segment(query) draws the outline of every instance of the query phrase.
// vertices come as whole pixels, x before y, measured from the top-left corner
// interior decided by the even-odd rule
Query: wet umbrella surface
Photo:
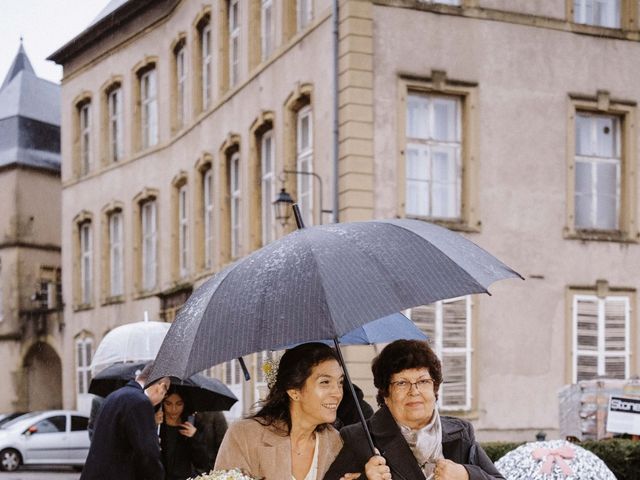
[[[493,281],[520,276],[487,252],[460,235],[426,222],[402,219],[325,225],[298,230],[233,264],[204,283],[189,299],[179,313],[159,351],[151,376],[152,380],[167,375],[184,378],[217,364],[248,354],[313,340],[337,338],[371,321],[411,307],[468,294],[485,292]]]

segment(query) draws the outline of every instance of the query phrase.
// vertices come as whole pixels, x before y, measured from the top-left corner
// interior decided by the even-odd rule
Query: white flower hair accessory
[[[276,382],[279,365],[280,359],[279,357],[275,358],[268,359],[263,362],[262,369],[268,388],[272,389]]]

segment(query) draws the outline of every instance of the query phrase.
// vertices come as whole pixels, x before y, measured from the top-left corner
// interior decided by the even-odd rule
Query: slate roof
[[[21,44],[15,58],[0,88],[0,167],[15,163],[41,168],[60,170],[60,157],[59,148],[56,144],[57,152],[48,151],[37,148],[24,141],[34,135],[40,135],[43,129],[60,128],[60,86],[52,82],[37,77],[21,42]],[[35,122],[21,122],[21,128],[33,128],[30,132],[18,132],[11,128],[17,116]],[[38,124],[46,124],[41,129]]]

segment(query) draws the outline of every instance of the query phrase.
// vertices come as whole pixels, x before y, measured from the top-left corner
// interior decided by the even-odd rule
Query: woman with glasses
[[[372,363],[374,383],[378,390],[377,401],[381,408],[369,419],[368,424],[374,443],[381,455],[372,456],[362,427],[358,424],[345,427],[340,431],[345,445],[325,476],[325,480],[338,480],[348,472],[363,472],[368,480],[413,480],[417,479],[440,480],[483,480],[504,479],[475,439],[472,425],[465,420],[440,415],[436,404],[439,388],[443,380],[440,360],[426,342],[414,340],[398,340],[385,347]]]

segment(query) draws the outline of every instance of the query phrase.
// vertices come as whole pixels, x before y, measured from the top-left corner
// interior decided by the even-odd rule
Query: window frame
[[[309,26],[313,20],[314,15],[313,6],[313,0],[296,0],[296,31],[300,32]]]
[[[229,84],[230,88],[237,86],[239,78],[240,56],[240,31],[241,27],[240,16],[240,4],[239,0],[229,0],[228,15],[228,46],[229,50],[228,57]]]
[[[242,210],[242,193],[241,182],[242,176],[239,151],[235,151],[229,155],[229,180],[230,222],[230,254],[232,260],[239,258],[242,251]]]
[[[186,45],[184,41],[181,41],[176,47],[174,53],[174,65],[175,69],[174,73],[175,77],[175,126],[176,130],[181,130],[186,126],[187,118],[187,82]]]
[[[108,147],[109,163],[115,163],[122,160],[124,156],[124,150],[123,97],[122,87],[118,85],[107,92],[107,108],[108,138]]]
[[[637,210],[636,202],[637,186],[631,179],[635,178],[636,173],[637,145],[635,124],[637,106],[635,102],[612,99],[607,91],[599,91],[595,97],[577,94],[570,94],[567,121],[567,146],[566,153],[567,157],[566,184],[566,224],[564,230],[564,238],[569,239],[631,243],[638,243]],[[615,116],[620,119],[620,163],[617,229],[611,230],[588,228],[579,228],[576,223],[576,155],[577,116],[583,113],[593,115]]]
[[[479,149],[478,89],[477,83],[448,79],[446,72],[433,70],[427,79],[399,76],[397,124],[397,185],[396,208],[398,217],[426,220],[456,231],[477,233],[481,231],[481,224],[478,197],[478,172],[476,159]],[[460,186],[460,218],[453,219],[424,217],[406,214],[406,176],[407,160],[406,156],[408,96],[413,92],[448,97],[458,98],[460,102],[460,167],[461,171]]]
[[[76,395],[84,395],[89,393],[89,385],[92,377],[91,370],[91,363],[94,352],[93,346],[94,342],[92,338],[88,337],[83,337],[75,339],[75,359],[76,373],[75,377],[76,383]],[[81,390],[81,386],[86,387]]]
[[[85,221],[78,225],[79,231],[79,241],[80,249],[79,253],[80,269],[80,304],[86,306],[91,305],[93,301],[93,249],[92,226],[91,221]]]
[[[261,237],[263,246],[275,240],[276,236],[276,224],[273,212],[272,203],[275,199],[276,195],[275,154],[275,143],[273,127],[263,133],[260,138],[260,154],[261,184]],[[271,168],[266,168],[267,162]],[[269,159],[265,158],[268,152]],[[265,145],[268,141],[269,146]]]
[[[587,13],[587,4],[591,3],[591,9],[592,15],[595,15],[594,11],[594,3],[599,0],[568,0],[573,3],[571,21],[576,24],[586,25],[605,28],[620,29],[623,21],[623,13],[624,5],[621,3],[625,0],[607,0],[613,4],[614,12],[617,22],[613,25],[607,25],[603,23],[598,23],[594,20],[589,21],[586,17]]]
[[[155,64],[141,73],[140,72],[139,78],[140,100],[141,112],[140,116],[141,144],[142,149],[150,148],[158,144],[159,139],[158,108],[158,102],[157,95],[158,91],[157,78],[158,78]]]
[[[212,69],[213,59],[211,43],[212,36],[211,22],[209,18],[204,25],[200,28],[199,38],[200,50],[201,92],[201,110],[205,111],[212,105],[212,76],[213,74]]]
[[[296,175],[296,186],[297,202],[300,208],[300,212],[306,225],[315,225],[315,212],[314,164],[314,132],[313,111],[311,103],[300,108],[296,113],[296,140],[295,144],[296,164],[296,172],[305,172],[308,174],[300,174]],[[303,130],[304,120],[307,119],[308,133],[307,148],[302,147]]]
[[[178,270],[180,278],[184,278],[188,276],[189,272],[189,256],[190,252],[189,245],[189,216],[188,193],[188,187],[186,182],[177,188],[177,219],[178,241]]]
[[[202,173],[202,194],[203,216],[203,232],[204,264],[204,268],[208,270],[212,269],[214,265],[214,244],[215,212],[214,208],[215,204],[215,188],[214,181],[213,168],[211,165]]]
[[[274,9],[274,4],[273,0],[260,0],[260,40],[261,53],[260,57],[262,62],[266,61],[273,53],[275,46]],[[269,11],[269,22],[267,22],[267,17],[266,12]]]
[[[597,361],[597,376],[605,374],[605,361],[607,357],[625,357],[625,379],[629,379],[633,373],[634,367],[632,361],[634,349],[631,342],[634,334],[631,319],[632,304],[631,292],[626,293],[612,291],[600,296],[597,292],[587,292],[574,291],[570,292],[571,310],[570,320],[571,324],[571,341],[570,367],[571,383],[578,383],[578,356],[596,357]],[[606,332],[605,327],[604,309],[606,301],[621,301],[625,301],[625,350],[608,354],[605,345]],[[581,301],[597,302],[597,350],[578,349],[578,303]]]
[[[78,105],[79,127],[79,157],[82,177],[88,175],[92,170],[93,164],[91,134],[92,127],[91,116],[91,101],[87,100]]]
[[[158,230],[157,207],[157,199],[151,198],[143,201],[140,205],[140,223],[141,255],[140,259],[141,263],[141,290],[144,292],[152,292],[157,288],[158,282]],[[150,215],[151,225],[151,231],[147,232],[145,215]]]
[[[108,215],[109,243],[109,297],[112,298],[124,296],[124,216],[122,210],[115,210]],[[114,224],[114,219],[119,219],[119,228],[116,236],[114,233],[115,228]]]

